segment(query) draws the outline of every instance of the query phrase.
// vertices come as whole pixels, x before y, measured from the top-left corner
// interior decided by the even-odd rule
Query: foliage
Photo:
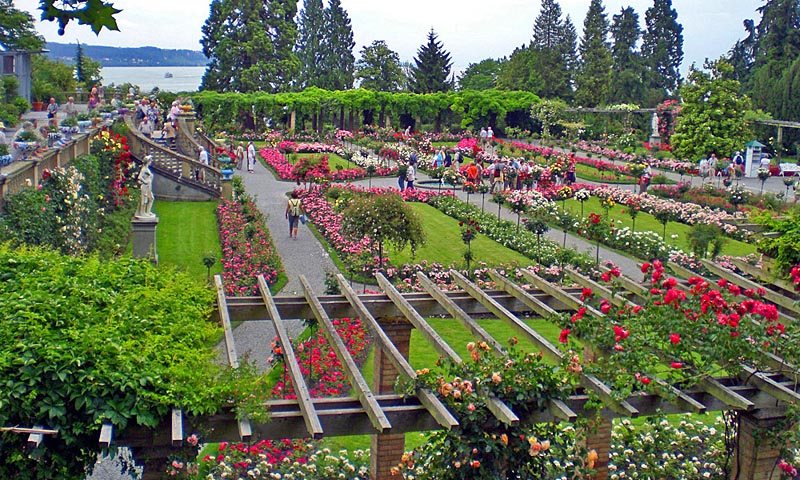
[[[63,63],[51,60],[41,55],[35,55],[31,57],[33,77],[32,86],[32,95],[35,100],[46,102],[51,98],[55,98],[57,102],[62,102],[66,100],[62,92],[75,91],[75,81],[73,77],[73,71],[72,67]]]
[[[558,2],[554,0],[543,0],[540,12],[535,20],[531,48],[536,52],[537,60],[534,67],[542,81],[540,90],[535,93],[545,98],[554,98],[569,99],[572,95],[572,77],[575,69],[576,49],[576,36],[575,28],[568,15],[563,21],[561,17],[562,12]]]
[[[450,53],[444,49],[435,32],[431,29],[427,36],[427,43],[420,46],[414,59],[415,64],[412,68],[412,77],[410,81],[411,90],[416,93],[429,93],[450,91],[454,87],[450,78],[452,63]]]
[[[538,62],[538,54],[534,49],[528,46],[523,46],[514,49],[510,57],[507,61],[501,63],[497,77],[496,83],[498,89],[505,90],[512,90],[532,92],[536,93],[540,92],[543,86],[543,81],[542,77],[535,67]]]
[[[680,158],[701,158],[713,153],[727,154],[741,148],[753,135],[744,120],[745,113],[750,107],[749,98],[739,93],[740,83],[730,78],[732,67],[726,61],[718,61],[707,66],[712,72],[707,73],[694,69],[690,71],[687,81],[681,88],[681,93],[684,103],[674,134],[671,138],[674,154]]]
[[[566,104],[560,100],[544,100],[533,105],[530,110],[531,117],[542,125],[543,132],[543,136],[549,137],[551,132],[551,128],[556,125],[562,120],[566,110]]]
[[[578,105],[590,107],[606,103],[610,88],[612,60],[610,48],[605,39],[608,35],[609,25],[601,0],[592,0],[584,22],[584,33],[579,48],[581,59],[581,64],[576,79],[577,86],[575,96],[576,101]]]
[[[360,196],[353,199],[352,203],[342,212],[342,230],[355,238],[369,238],[377,247],[379,262],[379,268],[382,268],[383,246],[388,243],[401,250],[410,243],[412,251],[425,242],[425,233],[418,217],[405,203],[399,195],[387,192],[381,195]]]
[[[45,41],[43,37],[37,33],[35,25],[35,20],[29,13],[15,8],[12,0],[0,0],[0,34],[0,43],[9,49],[38,50],[43,49]]]
[[[681,83],[679,68],[683,60],[683,27],[677,21],[677,12],[672,6],[672,0],[654,0],[654,4],[645,13],[646,30],[643,35],[641,53],[646,65],[647,97],[644,103],[648,105],[655,105],[667,97],[675,95]]]
[[[383,40],[375,40],[371,45],[363,47],[360,52],[360,57],[356,64],[356,76],[361,82],[360,87],[376,91],[394,92],[400,90],[404,82],[403,72],[401,68],[398,54],[390,49]]]
[[[427,388],[435,392],[459,420],[459,425],[451,429],[434,433],[427,443],[411,454],[404,455],[403,462],[396,472],[405,474],[405,478],[478,479],[549,478],[548,471],[550,457],[575,447],[558,434],[555,424],[530,424],[523,422],[516,426],[505,425],[491,413],[487,406],[487,398],[498,398],[523,418],[533,413],[546,409],[549,401],[566,398],[575,382],[575,374],[580,372],[580,365],[572,362],[572,356],[559,369],[543,361],[541,353],[526,353],[516,349],[517,338],[511,338],[508,350],[501,353],[492,350],[486,342],[467,344],[471,358],[462,362],[445,359],[441,361],[441,371],[419,370],[416,380],[399,385],[403,393],[410,394],[421,388]]]
[[[210,60],[202,80],[201,89],[221,92],[288,91],[300,64],[292,51],[296,41],[297,31],[294,19],[297,9],[297,2],[281,0],[265,2],[254,2],[247,0],[215,0],[211,3],[209,16],[202,28],[203,36],[201,40],[204,55]]]
[[[705,258],[709,256],[713,259],[720,253],[725,240],[719,227],[714,225],[702,224],[697,224],[692,227],[687,235],[688,240],[694,254],[700,258]],[[709,251],[709,246],[712,249]]]
[[[643,71],[643,60],[636,49],[636,45],[641,34],[638,22],[639,18],[631,6],[621,9],[619,14],[613,16],[610,29],[613,39],[611,50],[612,58],[612,77],[609,102],[614,103],[632,103],[642,101],[644,96],[642,75]]]
[[[800,264],[800,221],[797,210],[789,212],[785,217],[776,218],[770,215],[765,215],[754,217],[754,221],[766,227],[767,231],[777,232],[780,234],[773,237],[763,237],[759,239],[758,245],[759,251],[775,259],[778,268],[783,274],[787,274],[793,266]]]
[[[50,0],[41,0],[39,9],[42,10],[42,20],[57,21],[59,25],[58,35],[64,35],[67,24],[71,21],[76,21],[82,25],[89,25],[94,33],[99,35],[103,28],[113,31],[119,31],[115,17],[121,10],[114,8],[112,3],[99,0],[72,0],[68,1]]]
[[[299,90],[312,85],[324,88],[320,83],[322,65],[320,59],[324,56],[323,45],[325,38],[326,26],[324,20],[324,8],[322,0],[304,0],[303,6],[298,15],[298,38],[295,50],[300,66],[296,83]]]
[[[354,65],[355,59],[352,52],[355,45],[350,19],[340,0],[330,0],[329,6],[324,12],[324,17],[327,27],[323,44],[323,55],[321,60],[322,70],[322,80],[319,86],[331,90],[345,90],[353,88],[354,78]]]
[[[458,78],[459,89],[464,90],[488,90],[496,87],[498,74],[504,61],[488,58],[477,63],[470,63]]]
[[[221,372],[213,345],[219,331],[208,319],[213,298],[210,291],[181,274],[155,268],[143,260],[102,261],[95,257],[67,258],[54,252],[25,248],[11,249],[7,245],[0,247],[0,294],[5,311],[0,337],[0,370],[5,383],[0,396],[0,425],[46,425],[59,431],[57,437],[21,454],[26,437],[4,434],[0,447],[0,474],[6,478],[39,479],[63,478],[83,479],[87,467],[94,464],[99,449],[97,439],[101,422],[110,421],[120,433],[133,424],[154,428],[172,408],[181,408],[190,415],[216,411],[232,395],[230,387],[215,383]]]

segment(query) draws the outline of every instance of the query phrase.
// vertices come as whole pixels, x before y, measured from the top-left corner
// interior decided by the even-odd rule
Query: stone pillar
[[[132,219],[133,241],[133,258],[148,258],[157,266],[158,260],[156,240],[156,228],[159,221],[157,216],[149,217],[135,217]]]
[[[398,479],[391,476],[391,468],[398,465],[404,452],[404,434],[377,434],[371,436],[371,450],[370,471],[372,480],[383,480]],[[398,373],[386,354],[378,347],[375,351],[373,377],[373,390],[376,394],[393,393]],[[405,359],[409,359],[410,336],[412,325],[403,320],[391,322],[380,322],[383,329]]]
[[[592,422],[587,433],[586,446],[588,451],[595,450],[597,457],[594,468],[597,473],[592,478],[592,480],[607,480],[609,475],[608,464],[611,441],[612,421],[605,419]]]
[[[771,444],[766,435],[768,429],[776,427],[779,419],[775,418],[759,418],[758,414],[746,413],[741,413],[738,422],[738,437],[733,457],[733,465],[729,478],[740,480],[765,480],[781,478],[777,464],[780,459],[780,446]]]

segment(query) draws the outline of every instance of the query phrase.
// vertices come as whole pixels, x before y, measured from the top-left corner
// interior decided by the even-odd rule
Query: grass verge
[[[222,271],[220,260],[221,256],[221,250],[215,212],[218,202],[177,202],[157,201],[154,206],[154,211],[160,219],[157,231],[157,246],[160,265],[172,266],[187,273],[199,281],[207,281],[207,271],[202,261],[204,255],[209,252],[217,259],[210,272],[212,276]]]

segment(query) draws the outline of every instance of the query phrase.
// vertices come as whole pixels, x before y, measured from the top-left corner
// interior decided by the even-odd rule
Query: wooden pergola
[[[521,318],[544,317],[559,312],[573,312],[584,306],[580,299],[581,288],[564,288],[543,279],[530,269],[519,269],[515,274],[526,282],[526,287],[492,269],[489,273],[498,289],[485,291],[456,271],[449,272],[460,291],[443,291],[423,273],[416,274],[424,293],[401,293],[381,274],[376,275],[382,294],[358,295],[341,274],[337,278],[342,295],[318,295],[302,275],[303,296],[272,296],[262,276],[258,281],[259,296],[227,298],[220,276],[215,277],[218,316],[224,330],[227,358],[231,366],[238,367],[238,357],[230,323],[258,320],[271,320],[284,353],[289,378],[298,398],[294,400],[272,400],[264,405],[271,419],[264,423],[236,417],[232,410],[216,415],[188,417],[175,409],[161,428],[153,429],[130,427],[114,440],[112,425],[103,425],[99,441],[105,447],[113,442],[133,448],[134,457],[145,458],[145,478],[159,478],[168,455],[183,442],[185,432],[202,424],[205,442],[252,442],[263,439],[301,438],[363,434],[372,434],[371,471],[372,479],[390,479],[390,468],[397,465],[404,446],[404,433],[458,427],[458,421],[433,392],[420,388],[412,398],[394,394],[393,386],[398,375],[411,380],[417,375],[408,362],[411,329],[417,329],[439,354],[460,362],[457,352],[440,337],[424,318],[445,317],[455,320],[498,355],[504,355],[504,348],[476,322],[476,318],[494,318],[511,326],[552,361],[560,361],[563,353]],[[707,378],[690,390],[671,389],[669,396],[639,393],[619,401],[599,378],[582,374],[579,389],[565,401],[552,401],[545,410],[522,419],[498,398],[485,398],[488,408],[499,421],[512,425],[521,422],[573,421],[581,416],[596,416],[597,412],[586,405],[591,393],[602,399],[601,423],[586,443],[599,453],[597,479],[607,479],[608,456],[611,440],[611,419],[668,413],[740,410],[739,450],[734,463],[734,478],[742,480],[768,478],[774,468],[779,450],[765,445],[751,449],[759,430],[782,419],[787,403],[799,402],[797,369],[774,355],[768,373],[745,366],[739,378]],[[313,398],[301,372],[284,321],[288,319],[316,319],[321,331],[340,359],[352,388],[351,398]],[[363,376],[335,329],[332,318],[359,317],[376,340],[374,377],[370,381]],[[576,284],[593,289],[617,306],[641,304],[646,296],[646,288],[630,278],[618,277],[624,291],[616,293],[569,267],[565,271]],[[795,321],[800,311],[775,284],[770,287],[765,298],[775,301],[787,321]],[[752,281],[708,264],[713,273],[749,289]],[[588,307],[587,315],[604,316],[600,311]],[[31,432],[41,442],[44,428]]]

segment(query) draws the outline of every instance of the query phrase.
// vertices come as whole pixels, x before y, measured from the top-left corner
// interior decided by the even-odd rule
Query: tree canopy
[[[609,103],[615,104],[620,103],[636,103],[642,101],[644,84],[642,79],[643,73],[643,61],[636,47],[641,33],[639,26],[639,18],[632,7],[622,8],[619,14],[614,15],[610,29],[613,38],[612,51],[612,77],[609,95]]]
[[[561,6],[554,0],[543,0],[540,12],[535,21],[531,47],[536,55],[535,61],[528,64],[533,66],[542,82],[540,88],[536,93],[545,98],[554,98],[571,99],[572,93],[573,74],[576,66],[576,50],[577,34],[569,16],[561,20]]]
[[[610,85],[612,59],[609,45],[607,41],[609,26],[603,6],[602,0],[592,0],[584,22],[584,32],[580,45],[581,64],[576,80],[576,101],[579,105],[591,107],[605,103],[608,97]]]
[[[442,43],[438,39],[432,28],[427,37],[427,43],[422,45],[417,51],[417,55],[414,59],[415,64],[412,69],[411,90],[416,93],[428,93],[449,91],[453,89],[453,83],[451,78],[451,69],[452,63],[450,53],[444,50]]]
[[[359,59],[356,63],[356,76],[361,82],[361,88],[377,91],[395,92],[400,90],[405,82],[405,78],[400,65],[399,55],[388,47],[384,40],[375,40],[371,45],[362,47]]]
[[[476,63],[470,63],[463,73],[459,76],[458,80],[459,88],[463,90],[467,89],[476,90],[487,90],[496,87],[497,81],[497,77],[501,69],[502,61],[489,58]]]
[[[44,47],[44,39],[36,32],[33,17],[28,13],[15,8],[11,0],[0,0],[0,44],[10,49],[17,49],[38,50]]]
[[[654,105],[666,98],[675,95],[681,83],[679,68],[683,60],[683,28],[677,21],[677,12],[672,6],[672,0],[654,0],[654,5],[646,11],[645,18],[646,30],[643,37],[642,56],[645,61],[648,92],[645,104]]]

